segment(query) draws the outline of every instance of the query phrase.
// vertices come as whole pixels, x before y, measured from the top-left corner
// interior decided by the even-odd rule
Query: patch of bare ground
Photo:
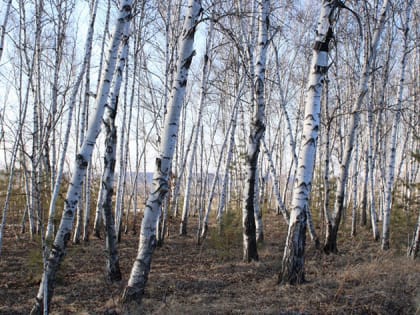
[[[265,240],[259,247],[260,261],[247,264],[241,261],[242,256],[240,222],[240,216],[233,216],[221,237],[214,228],[200,247],[196,243],[196,218],[190,218],[190,236],[184,237],[178,235],[178,220],[171,219],[170,232],[163,246],[155,251],[147,289],[140,308],[131,309],[131,314],[420,314],[420,264],[405,258],[402,244],[385,253],[379,249],[379,243],[372,241],[368,230],[360,228],[357,237],[351,239],[345,227],[339,239],[339,255],[326,255],[316,250],[312,244],[307,244],[306,269],[307,284],[297,286],[277,286],[277,281],[287,229],[280,217],[270,214],[265,214]],[[88,244],[71,245],[57,278],[57,283],[50,314],[111,314],[121,312],[118,302],[119,295],[127,280],[137,249],[138,235],[124,234],[119,247],[123,281],[118,284],[111,284],[106,279],[104,270],[105,256],[103,240],[93,239]],[[0,314],[28,314],[38,289],[42,267],[39,241],[30,241],[27,235],[18,235],[10,226],[6,231],[2,256],[0,260]]]

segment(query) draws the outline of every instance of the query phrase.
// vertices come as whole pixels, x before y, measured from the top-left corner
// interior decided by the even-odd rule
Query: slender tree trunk
[[[0,62],[2,57],[4,49],[4,41],[6,33],[6,29],[8,21],[10,9],[11,9],[12,0],[8,0],[5,11],[4,16],[3,22],[1,26],[0,25],[0,30],[1,34],[0,35]]]
[[[255,194],[255,188],[258,159],[260,148],[260,143],[265,131],[265,105],[264,94],[266,55],[268,43],[269,14],[270,4],[270,0],[263,0],[259,5],[259,28],[255,75],[253,81],[255,94],[253,97],[254,102],[253,107],[253,114],[247,150],[246,164],[247,172],[247,177],[245,183],[245,192],[243,214],[242,220],[243,226],[243,261],[259,260],[256,242],[256,231],[254,209],[256,195]]]
[[[36,302],[30,314],[42,314],[44,310],[42,303],[44,296],[44,283],[48,282],[48,301],[50,302],[53,294],[56,274],[63,259],[66,251],[67,243],[69,241],[74,219],[75,211],[82,191],[82,187],[88,164],[91,158],[95,142],[100,130],[101,122],[109,94],[110,86],[116,65],[118,53],[123,31],[126,24],[130,22],[131,16],[131,0],[122,1],[120,10],[106,60],[106,65],[103,72],[98,95],[96,101],[96,109],[92,116],[88,131],[82,147],[76,156],[73,167],[73,173],[67,193],[60,226],[57,232],[52,249],[49,254],[48,263],[46,270],[43,274],[38,294],[36,298]]]
[[[100,199],[102,195],[102,185],[100,185],[98,196],[98,199],[96,204],[96,208],[94,224],[94,235],[99,238],[100,238],[100,232],[102,228],[102,224],[103,214],[101,211],[101,209],[100,205],[102,204],[102,200]],[[107,3],[107,9],[106,13],[104,31],[102,39],[101,51],[104,52],[105,50],[105,44],[109,27],[110,14],[111,4],[110,0],[108,0]],[[98,89],[99,87],[99,83],[100,77],[103,61],[103,54],[104,56],[103,52],[100,56],[99,70],[98,83]]]
[[[255,188],[254,205],[255,227],[256,225],[256,241],[259,242],[263,242],[264,238],[263,224],[262,219],[262,210],[260,207],[260,197],[259,176],[259,169],[262,169],[257,167],[255,179],[256,180],[254,188]]]
[[[193,176],[193,166],[196,155],[197,146],[202,123],[202,115],[207,95],[210,61],[210,54],[212,47],[213,25],[213,21],[211,18],[209,29],[207,36],[206,45],[204,56],[203,66],[201,75],[200,96],[199,106],[196,125],[196,130],[192,146],[192,150],[188,172],[188,176],[186,186],[186,190],[184,198],[182,217],[180,232],[181,235],[187,235],[187,226],[189,210],[190,192]]]
[[[332,219],[332,226],[327,236],[324,248],[325,253],[338,253],[337,240],[339,227],[344,209],[345,189],[347,184],[349,168],[356,132],[360,117],[360,111],[364,98],[368,91],[368,84],[372,66],[375,59],[382,31],[383,31],[388,10],[390,5],[389,0],[385,0],[380,15],[380,19],[373,35],[370,53],[363,67],[361,80],[358,89],[358,96],[353,106],[352,113],[348,127],[349,133],[346,138],[343,157],[340,168],[340,173],[337,184],[337,190],[336,197]]]
[[[320,107],[322,92],[324,78],[328,70],[328,56],[330,40],[333,36],[332,32],[331,17],[337,5],[335,1],[328,1],[324,0],[323,2],[318,24],[316,40],[313,49],[305,107],[304,121],[302,135],[302,147],[299,153],[298,165],[293,192],[290,220],[279,280],[280,283],[299,284],[305,282],[304,263],[304,255],[306,239],[307,213],[309,194],[311,190],[314,166],[315,162],[316,147],[320,120]]]
[[[405,77],[405,73],[407,57],[409,50],[408,43],[409,45],[409,28],[411,11],[413,0],[407,2],[406,13],[406,19],[404,27],[404,39],[403,54],[401,62],[400,79],[398,90],[398,95],[396,112],[392,128],[391,144],[390,153],[389,166],[385,196],[386,202],[385,200],[382,236],[382,250],[388,250],[390,246],[389,242],[390,234],[390,220],[392,204],[392,197],[394,185],[394,178],[396,158],[397,134],[401,116],[401,111]]]
[[[357,196],[358,188],[357,190],[358,180],[358,171],[359,149],[359,143],[357,139],[356,140],[356,146],[353,164],[353,177],[352,181],[353,187],[352,214],[351,235],[353,237],[355,237],[357,232],[357,216],[358,200]]]
[[[266,155],[267,159],[269,163],[269,167],[271,174],[273,182],[274,194],[275,194],[279,210],[282,214],[285,221],[288,226],[289,224],[289,214],[283,202],[280,194],[279,187],[278,177],[276,174],[274,163],[272,159],[271,153],[268,149],[268,148],[264,139],[262,141],[264,148],[264,152]]]
[[[140,235],[138,253],[137,257],[133,265],[128,283],[123,293],[122,300],[124,304],[131,302],[141,303],[142,298],[150,270],[152,255],[156,245],[156,226],[160,215],[162,202],[169,188],[168,182],[169,176],[169,172],[176,144],[179,122],[180,113],[184,99],[189,70],[193,57],[195,53],[193,49],[195,30],[197,25],[197,21],[202,9],[200,0],[189,0],[183,28],[180,39],[180,45],[179,56],[170,99],[166,116],[159,156],[156,159],[156,165],[153,183],[153,189],[149,196],[144,213]]]
[[[102,203],[101,207],[104,214],[106,250],[108,255],[107,260],[108,279],[112,282],[121,280],[121,273],[119,265],[119,259],[117,245],[117,234],[115,228],[115,222],[112,207],[112,201],[114,193],[114,179],[116,159],[117,137],[117,130],[115,124],[115,118],[116,116],[123,71],[125,66],[128,53],[128,47],[129,25],[126,24],[120,55],[119,64],[116,70],[111,96],[109,104],[106,108],[104,121],[105,131],[105,144],[104,167],[101,184],[103,188],[102,190],[103,196],[101,197]]]
[[[366,151],[365,154],[364,175],[363,187],[362,192],[361,210],[360,213],[360,225],[365,226],[367,225],[367,210],[368,190],[369,170],[368,155],[368,151]]]

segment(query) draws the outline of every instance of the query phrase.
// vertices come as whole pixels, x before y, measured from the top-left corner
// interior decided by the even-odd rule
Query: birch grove
[[[352,258],[371,263],[400,257],[407,265],[418,258],[420,245],[420,127],[419,106],[420,84],[420,6],[414,0],[320,1],[208,1],[192,0],[148,1],[4,0],[0,4],[0,184],[1,188],[0,257],[5,276],[0,282],[5,302],[0,312],[42,314],[66,312],[90,298],[90,304],[71,311],[101,313],[178,312],[179,293],[185,291],[184,302],[197,298],[203,312],[217,312],[217,306],[201,303],[210,291],[236,296],[236,285],[266,287],[265,275],[276,272],[283,297],[291,300],[290,289],[309,280],[326,289],[327,276],[336,275],[336,297],[325,296],[334,307],[352,295],[343,284],[358,279]],[[8,292],[33,285],[38,289],[36,297],[24,311],[13,304]],[[261,312],[299,310],[292,302],[277,309],[261,308]],[[17,286],[10,285],[13,268],[22,270],[22,277],[16,277]],[[101,297],[90,296],[87,282],[96,284],[92,291],[101,290]],[[381,272],[399,264],[394,261],[381,267]],[[328,314],[321,302],[313,311]],[[215,273],[211,283],[204,276],[211,271]],[[103,308],[87,309],[102,302]],[[194,313],[194,305],[182,311]],[[186,296],[193,285],[196,293]],[[80,282],[80,288],[73,289],[74,282]],[[59,286],[59,298],[52,297]]]

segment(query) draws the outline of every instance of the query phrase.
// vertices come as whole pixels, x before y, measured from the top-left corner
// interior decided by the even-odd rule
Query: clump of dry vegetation
[[[380,251],[378,243],[372,241],[368,229],[360,228],[356,238],[348,238],[349,231],[344,228],[340,237],[339,254],[327,256],[319,251],[311,244],[307,245],[306,268],[307,283],[299,286],[278,286],[277,280],[287,228],[280,217],[270,213],[265,216],[265,242],[259,245],[260,262],[247,264],[241,261],[242,254],[240,224],[240,216],[232,212],[227,218],[221,236],[215,227],[202,245],[197,247],[195,237],[195,218],[191,218],[189,237],[177,236],[178,220],[171,219],[169,236],[162,247],[157,249],[154,256],[148,285],[141,309],[134,310],[138,314],[420,314],[420,263],[406,258],[401,244],[395,244],[394,249],[387,252]],[[119,294],[128,277],[137,247],[137,237],[130,233],[123,236],[120,248],[121,266],[124,278],[121,284],[111,284],[107,282],[104,270],[105,258],[103,240],[92,239],[88,244],[71,245],[60,272],[52,305],[52,314],[109,314],[120,309],[118,305]],[[0,260],[0,314],[28,314],[39,286],[41,266],[40,241],[29,241],[24,234],[18,237],[11,226],[6,231],[3,255]]]

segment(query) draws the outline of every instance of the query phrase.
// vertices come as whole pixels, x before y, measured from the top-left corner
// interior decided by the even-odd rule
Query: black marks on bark
[[[189,69],[192,62],[193,57],[195,56],[196,52],[197,51],[193,50],[190,56],[185,59],[183,65],[182,63],[182,68]],[[180,86],[185,86],[186,84],[186,83],[185,81],[185,85],[180,84],[182,85]],[[184,80],[186,81],[186,79]]]

